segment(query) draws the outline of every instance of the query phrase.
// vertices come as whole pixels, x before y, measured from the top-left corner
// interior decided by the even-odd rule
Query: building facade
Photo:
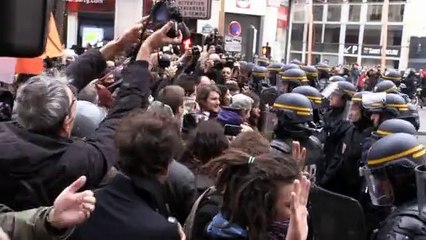
[[[327,62],[331,65],[358,63],[367,66],[380,65],[382,38],[382,16],[383,0],[313,0],[313,64],[320,62]],[[407,66],[410,40],[412,32],[410,27],[414,27],[416,20],[411,16],[419,6],[419,2],[426,3],[426,1],[418,0],[390,0],[388,19],[386,62],[386,66],[399,69],[403,69]],[[309,6],[305,1],[293,0],[291,6],[288,47],[287,52],[288,59],[296,58],[306,62],[308,47],[308,18]]]

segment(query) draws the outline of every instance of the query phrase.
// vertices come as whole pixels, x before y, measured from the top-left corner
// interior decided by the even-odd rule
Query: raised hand
[[[308,235],[308,226],[307,219],[308,215],[307,206],[310,188],[310,182],[304,175],[301,180],[295,180],[293,184],[294,184],[294,192],[291,193],[290,221],[289,226],[286,237],[286,240],[306,240]]]
[[[301,147],[300,142],[296,141],[293,141],[292,144],[292,155],[293,159],[297,161],[299,165],[301,170],[303,170],[305,164],[306,156],[306,148],[302,147],[304,148]]]
[[[79,193],[76,192],[85,185],[86,181],[86,177],[82,176],[61,192],[59,196],[55,199],[53,207],[49,214],[48,220],[51,226],[58,229],[62,229],[74,226],[83,222],[89,218],[91,213],[95,208],[95,204],[96,200],[92,191],[87,190]]]

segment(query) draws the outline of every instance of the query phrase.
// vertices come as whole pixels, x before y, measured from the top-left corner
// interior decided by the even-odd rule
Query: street
[[[420,121],[421,121],[418,138],[420,142],[421,143],[425,145],[426,145],[426,107],[422,108],[424,109],[419,109]]]

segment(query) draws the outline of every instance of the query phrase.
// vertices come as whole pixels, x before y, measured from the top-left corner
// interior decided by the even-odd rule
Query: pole
[[[219,32],[220,35],[225,36],[225,0],[220,0],[221,8],[219,16],[219,24],[218,28]]]
[[[308,37],[308,52],[307,61],[307,65],[311,65],[312,63],[312,54],[313,36],[313,0],[308,0],[309,2],[308,9],[309,7],[308,14],[309,28]]]
[[[389,4],[389,0],[384,0],[384,2],[382,12],[382,30],[381,28],[382,33],[382,37],[381,56],[381,68],[383,74],[385,67],[386,69],[386,55],[387,45],[388,25],[388,20]]]

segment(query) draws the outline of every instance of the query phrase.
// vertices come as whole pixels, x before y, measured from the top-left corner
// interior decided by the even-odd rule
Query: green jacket
[[[68,238],[71,234],[73,229],[67,229],[59,231],[51,227],[47,221],[47,217],[52,207],[39,207],[41,208],[32,209],[19,212],[8,212],[0,214],[0,228],[8,235],[11,240],[64,240]],[[3,210],[4,206],[0,206],[0,209]]]

